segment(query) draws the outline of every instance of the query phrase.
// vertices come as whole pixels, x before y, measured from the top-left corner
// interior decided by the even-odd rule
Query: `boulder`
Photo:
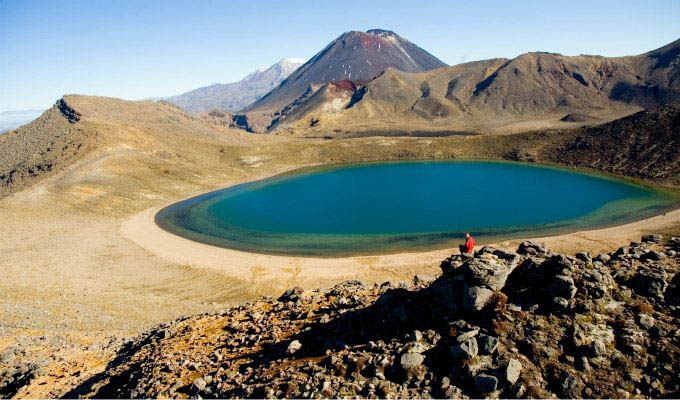
[[[475,258],[465,263],[462,267],[462,273],[467,283],[471,286],[485,286],[497,290],[503,287],[509,275],[515,267],[515,263],[496,262],[489,260]]]
[[[462,263],[462,258],[460,254],[455,254],[450,256],[441,262],[440,267],[443,273],[446,274],[454,272]]]
[[[557,312],[564,311],[568,309],[569,307],[569,300],[565,298],[561,297],[554,297],[551,300],[550,306],[551,305],[553,310]]]
[[[301,349],[302,345],[298,340],[292,340],[294,341],[290,342],[286,350],[286,353],[290,355],[294,354],[295,353],[299,350]]]
[[[539,264],[540,260],[529,258],[525,259],[508,277],[508,282],[503,291],[508,297],[508,302],[522,306],[522,308],[531,309],[531,307],[523,307],[543,303],[554,311],[561,311],[569,307],[569,300],[575,296],[577,289],[573,277],[574,266],[572,260],[563,255],[555,254]]]
[[[486,374],[480,374],[475,377],[475,385],[478,391],[484,394],[492,392],[498,389],[498,379],[494,376]]]
[[[463,307],[466,311],[473,312],[482,310],[493,296],[494,292],[486,287],[476,286],[464,288],[463,297]]]
[[[508,383],[512,385],[516,383],[519,377],[522,370],[522,365],[517,359],[511,358],[503,372],[503,376]]]
[[[486,245],[477,251],[478,256],[481,256],[487,254],[492,254],[499,249],[489,245]]]
[[[444,376],[443,378],[442,376],[440,388],[443,391],[447,389],[447,388],[451,386],[450,383],[450,379],[448,376]]]
[[[425,285],[433,281],[435,279],[430,276],[420,275],[415,275],[413,279],[413,281],[414,285],[418,286]]]
[[[671,249],[675,251],[680,251],[680,238],[676,237],[671,237],[668,242],[667,246]]]
[[[549,275],[571,275],[574,268],[572,263],[567,256],[562,254],[558,254],[551,257],[543,263],[543,267]]]
[[[658,234],[644,234],[646,235],[642,235],[641,241],[644,243],[654,243],[658,244],[662,243],[663,237],[662,235]]]
[[[531,255],[544,255],[550,253],[546,245],[542,243],[527,241],[523,241],[519,246],[517,252],[518,254]]]
[[[464,375],[471,376],[475,376],[479,374],[492,368],[493,364],[493,359],[487,355],[482,356],[478,356],[463,362],[463,371]]]
[[[592,259],[589,253],[587,252],[580,252],[575,254],[576,259],[587,263],[592,261]]]
[[[515,252],[510,252],[487,245],[478,251],[477,254],[479,257],[483,257],[485,255],[492,255],[501,260],[512,263],[518,261],[518,256]]]
[[[612,327],[603,322],[598,323],[578,324],[573,327],[571,335],[571,343],[575,346],[583,349],[585,355],[589,357],[599,357],[606,356],[609,348],[613,347],[615,340],[615,335]]]
[[[631,249],[627,246],[622,246],[616,250],[613,254],[614,256],[619,257],[625,256],[629,254],[630,250]]]
[[[193,389],[198,392],[199,392],[203,391],[206,387],[207,383],[206,382],[203,378],[199,378],[195,380],[194,380],[192,384],[192,389]]]
[[[577,361],[576,365],[579,369],[586,372],[590,372],[592,368],[591,367],[587,357],[583,356]]]
[[[561,378],[559,382],[558,389],[558,395],[562,398],[581,398],[582,396],[583,384],[580,379],[569,373],[565,372]]]
[[[467,399],[468,397],[464,395],[461,389],[453,385],[449,385],[444,391],[445,398],[450,399]]]
[[[484,355],[488,355],[492,354],[496,351],[499,342],[497,338],[489,335],[482,334],[478,336],[477,341],[480,354]]]
[[[282,302],[286,302],[290,301],[295,302],[299,299],[301,294],[302,294],[302,289],[298,287],[293,288],[286,291],[280,296],[278,300]]]
[[[455,344],[450,347],[451,352],[456,358],[470,359],[478,355],[478,345],[476,339],[472,338],[460,343]]]
[[[456,338],[457,343],[462,343],[470,339],[475,337],[479,333],[479,329],[474,329],[460,333]]]
[[[657,269],[642,269],[637,272],[631,282],[631,288],[640,295],[653,297],[661,299],[663,298],[663,294],[668,285],[666,279],[667,277],[665,271]]]
[[[666,256],[665,254],[654,250],[650,250],[642,254],[640,258],[643,261],[649,260],[654,261],[659,261],[667,257]]]
[[[400,366],[405,372],[409,372],[416,368],[422,364],[424,360],[424,356],[419,353],[406,353],[401,356],[400,361]]]
[[[639,324],[644,327],[644,328],[649,329],[653,327],[655,323],[655,321],[653,317],[647,314],[640,314],[638,317]]]
[[[604,253],[599,253],[594,259],[594,261],[598,261],[604,264],[608,263],[611,259],[611,258],[608,254]]]
[[[594,357],[601,357],[606,355],[607,351],[606,345],[605,344],[602,340],[596,339],[591,342],[590,346],[591,352],[592,353]]]
[[[548,287],[549,294],[554,297],[560,297],[570,299],[574,297],[577,291],[573,278],[571,276],[563,275],[557,275],[552,277]]]

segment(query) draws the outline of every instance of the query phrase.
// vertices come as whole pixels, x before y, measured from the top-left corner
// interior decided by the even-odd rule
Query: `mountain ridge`
[[[196,114],[214,109],[220,109],[232,112],[237,112],[266,94],[300,66],[305,61],[295,58],[285,58],[269,67],[262,67],[250,73],[240,81],[225,84],[219,83],[203,87],[175,96],[164,98],[169,102],[177,105],[187,112]]]
[[[347,101],[329,112],[326,104],[338,101],[331,96],[321,100],[317,97],[315,107],[305,106],[305,113],[289,113],[276,120],[270,129],[287,131],[294,134],[303,130],[310,135],[336,130],[356,132],[377,127],[381,130],[454,130],[493,131],[500,129],[512,130],[513,123],[520,130],[569,126],[562,118],[571,113],[585,114],[582,123],[591,120],[612,120],[652,106],[680,103],[680,39],[641,55],[620,57],[584,56],[565,56],[554,53],[540,52],[525,53],[512,59],[502,58],[470,62],[419,73],[410,73],[388,68],[375,78],[360,84],[351,103]]]

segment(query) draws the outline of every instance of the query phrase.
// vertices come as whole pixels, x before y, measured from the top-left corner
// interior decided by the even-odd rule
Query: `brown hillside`
[[[583,167],[646,179],[652,181],[680,184],[680,105],[649,109],[621,119],[594,127],[582,128],[573,139],[545,154],[546,158],[553,162]]]
[[[43,113],[40,117],[29,124],[0,136],[0,192],[0,196],[23,187],[30,181],[54,171],[59,170],[79,159],[94,148],[96,143],[96,134],[89,135],[82,128],[82,124],[77,124],[82,116],[70,107],[64,99],[60,99],[54,106]]]
[[[311,119],[317,121],[311,134],[318,135],[325,131],[340,133],[368,130],[408,132],[414,130],[445,131],[512,132],[525,130],[574,126],[561,119],[568,113],[593,115],[602,120],[612,120],[650,106],[680,103],[680,40],[659,49],[637,56],[611,58],[584,55],[572,57],[540,52],[523,54],[512,60],[498,59],[467,63],[420,73],[406,73],[390,69],[356,90],[354,101],[341,112],[329,113],[322,108],[307,107],[305,114],[286,118],[285,122],[277,125],[277,129],[294,134],[308,132]]]
[[[13,193],[59,171],[65,170],[76,163],[95,159],[102,163],[108,162],[113,158],[136,157],[149,158],[145,162],[160,174],[163,169],[159,166],[164,162],[181,162],[202,164],[199,159],[205,157],[199,153],[202,148],[236,141],[245,133],[189,116],[176,106],[165,102],[132,102],[111,98],[69,95],[62,98],[35,121],[0,136],[0,198]],[[78,191],[90,192],[99,185],[109,190],[124,189],[112,184],[114,177],[109,174],[86,176],[79,176]],[[145,168],[125,170],[126,180],[130,179],[130,175],[141,174]],[[188,171],[196,167],[188,166]]]

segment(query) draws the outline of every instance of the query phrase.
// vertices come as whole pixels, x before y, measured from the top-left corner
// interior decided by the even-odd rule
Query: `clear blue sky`
[[[514,57],[524,52],[540,50],[573,55],[584,53],[611,56],[638,54],[659,47],[680,37],[680,0],[652,1],[506,1],[372,1],[199,1],[106,0],[70,1],[0,0],[0,111],[48,107],[65,93],[80,93],[136,99],[177,94],[211,83],[236,81],[255,69],[288,57],[309,58],[344,31],[377,28],[391,29],[450,64],[495,57]]]

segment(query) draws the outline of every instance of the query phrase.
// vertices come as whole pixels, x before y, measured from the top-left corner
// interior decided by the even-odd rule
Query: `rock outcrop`
[[[289,289],[277,299],[265,298],[217,313],[183,318],[158,327],[124,344],[103,373],[88,380],[65,396],[126,397],[299,397],[461,398],[472,397],[677,397],[680,393],[678,375],[680,336],[678,328],[680,239],[645,235],[642,240],[606,254],[558,255],[540,243],[523,242],[515,253],[487,246],[470,257],[453,255],[442,262],[442,275],[433,280],[419,277],[413,283],[370,285],[351,280],[327,290]],[[38,371],[10,369],[0,375],[0,395],[9,395]]]

